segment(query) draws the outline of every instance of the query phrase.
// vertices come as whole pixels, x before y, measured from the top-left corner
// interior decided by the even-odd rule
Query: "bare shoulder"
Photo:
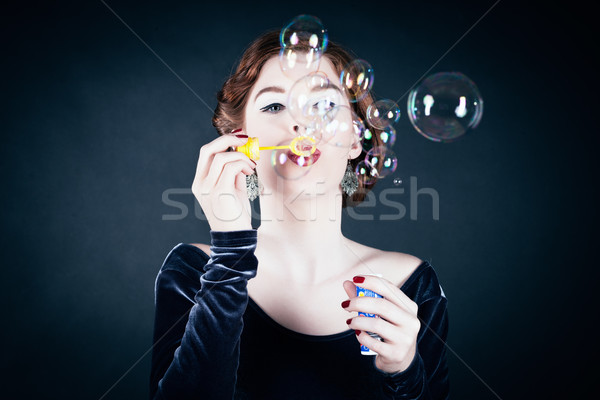
[[[192,245],[200,249],[201,250],[209,256],[210,256],[211,252],[210,249],[210,245],[201,243],[190,243],[190,245]]]
[[[357,267],[364,273],[378,273],[382,274],[384,278],[394,283],[397,287],[401,287],[413,273],[423,262],[420,258],[406,253],[382,250],[360,244],[356,242],[352,242],[352,246],[356,254],[360,260],[360,265]]]

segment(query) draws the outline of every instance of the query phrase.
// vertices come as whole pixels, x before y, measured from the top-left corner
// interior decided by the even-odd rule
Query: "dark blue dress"
[[[448,399],[449,388],[445,341],[448,329],[447,301],[433,268],[427,261],[422,262],[400,289],[420,307],[418,313],[421,323],[417,353],[407,370],[394,374],[388,374],[376,368],[374,355],[361,355],[359,344],[352,329],[332,335],[312,336],[289,330],[272,319],[248,296],[247,281],[256,276],[258,263],[254,253],[257,241],[257,230],[228,232],[211,231],[211,257],[193,245],[180,243],[168,254],[156,279],[155,298],[156,308],[150,384],[150,399]]]

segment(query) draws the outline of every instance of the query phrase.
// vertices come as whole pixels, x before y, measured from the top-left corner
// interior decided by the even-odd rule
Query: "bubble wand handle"
[[[280,146],[273,146],[259,147],[259,150],[265,150],[280,149],[284,149],[291,148],[291,146],[289,145],[284,145]]]
[[[312,147],[308,153],[313,154],[316,148],[314,139],[309,137],[304,137],[300,136],[293,139],[289,145],[275,146],[269,146],[259,147],[258,137],[249,137],[247,143],[234,149],[239,152],[241,152],[246,155],[251,159],[256,161],[260,159],[260,150],[286,149],[290,149],[293,153],[300,156],[307,155],[305,151],[300,151],[297,146],[298,140],[306,138],[312,142]]]

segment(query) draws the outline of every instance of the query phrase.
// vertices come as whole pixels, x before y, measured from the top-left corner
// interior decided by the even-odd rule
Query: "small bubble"
[[[285,26],[280,33],[280,40],[281,48],[279,56],[282,71],[287,75],[291,77],[298,77],[310,72],[314,72],[318,70],[321,57],[327,47],[328,39],[328,35],[326,30],[319,19],[315,17],[307,15],[301,15],[296,17]]]
[[[393,151],[385,146],[379,146],[373,148],[367,152],[364,161],[371,166],[370,174],[382,178],[389,175],[395,171],[397,166],[397,159]]]
[[[390,125],[396,124],[400,118],[401,113],[398,105],[394,101],[387,99],[383,99],[370,104],[367,110],[367,122],[373,127],[379,129],[383,129]]]
[[[340,75],[340,82],[342,87],[349,96],[349,101],[353,103],[360,101],[368,94],[372,87],[374,79],[374,74],[373,69],[369,63],[364,60],[356,59],[346,65]]]

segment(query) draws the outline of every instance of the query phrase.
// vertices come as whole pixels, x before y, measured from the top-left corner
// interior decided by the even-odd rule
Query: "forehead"
[[[280,66],[279,58],[276,56],[269,59],[265,64],[262,69],[258,79],[251,92],[251,97],[252,99],[255,92],[267,86],[279,86],[285,89],[286,93],[296,81],[307,74],[306,72],[299,72],[289,75],[284,74]],[[323,56],[321,59],[319,67],[319,72],[324,73],[331,82],[335,84],[339,84],[339,75],[336,71],[332,63],[327,57]]]

